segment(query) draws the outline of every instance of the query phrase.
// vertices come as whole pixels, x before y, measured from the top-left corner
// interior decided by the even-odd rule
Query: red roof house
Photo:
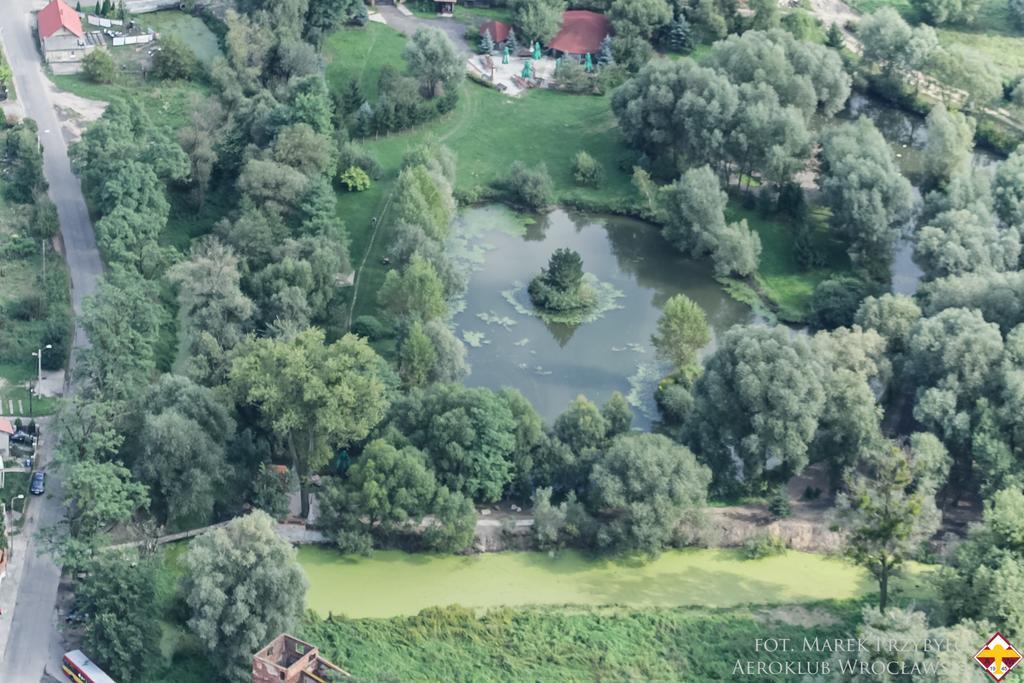
[[[5,434],[9,436],[15,433],[14,427],[10,421],[6,419],[0,417],[0,434]]]
[[[479,31],[482,36],[485,31],[490,31],[491,37],[495,44],[500,44],[505,42],[508,37],[510,29],[510,25],[500,21],[494,20],[489,20],[480,25]]]
[[[61,0],[51,0],[37,15],[38,33],[40,42],[44,43],[49,38],[60,33],[71,34],[78,38],[83,38],[84,34],[80,18],[73,8]]]
[[[605,37],[612,34],[612,27],[610,22],[604,14],[585,10],[569,10],[564,12],[561,30],[548,44],[549,48],[569,55],[583,55],[589,52],[596,56]]]

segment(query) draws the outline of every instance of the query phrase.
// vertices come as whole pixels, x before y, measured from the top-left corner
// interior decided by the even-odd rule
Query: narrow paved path
[[[30,0],[5,0],[0,13],[0,37],[13,73],[17,96],[22,102],[26,116],[37,121],[43,151],[44,172],[50,186],[49,193],[57,208],[72,286],[72,303],[76,318],[72,360],[88,343],[79,321],[83,299],[93,293],[103,268],[78,178],[71,171],[66,144],[51,96],[51,86],[43,73],[33,34],[31,11],[39,7]],[[1,590],[18,590],[13,613],[3,613],[2,619],[10,619],[10,633],[6,643],[0,642],[0,682],[31,683],[41,680],[47,665],[59,660],[60,646],[55,610],[60,571],[50,557],[43,554],[33,533],[24,554],[13,561],[26,563],[18,586],[5,584]],[[55,523],[61,518],[63,498],[58,478],[50,474],[47,479],[47,494],[34,500],[30,510],[26,534]]]
[[[450,17],[425,18],[414,15],[406,15],[398,11],[394,5],[378,5],[377,10],[385,20],[386,24],[398,31],[408,36],[412,36],[419,28],[430,27],[442,30],[462,53],[468,54],[473,51],[463,36],[467,25]]]

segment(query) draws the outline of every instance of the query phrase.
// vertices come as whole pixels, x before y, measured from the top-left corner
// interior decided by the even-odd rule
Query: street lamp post
[[[52,349],[52,344],[48,344],[36,351],[31,354],[37,358],[37,388],[41,383],[41,364],[42,354],[43,350],[47,350]]]
[[[29,415],[34,417],[33,406],[33,387],[30,381],[26,383],[26,388],[28,392],[29,404]]]

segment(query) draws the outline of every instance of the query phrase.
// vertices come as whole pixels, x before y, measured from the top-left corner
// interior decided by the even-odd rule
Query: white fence
[[[123,26],[123,21],[115,19],[108,19],[92,15],[79,15],[84,17],[89,24],[109,28],[116,25],[118,27]]]
[[[114,46],[118,46],[150,43],[156,39],[156,34],[151,33],[151,34],[132,36],[120,36],[112,38]]]

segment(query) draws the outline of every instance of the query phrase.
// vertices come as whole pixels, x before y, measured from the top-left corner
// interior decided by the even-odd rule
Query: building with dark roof
[[[496,45],[500,45],[507,40],[511,26],[503,22],[495,20],[488,20],[479,26],[479,34],[483,35],[485,31],[489,31],[493,40]]]
[[[549,42],[548,47],[558,53],[579,57],[589,53],[595,57],[599,54],[601,44],[605,37],[612,34],[612,27],[610,22],[604,14],[585,10],[569,10],[564,12],[562,26],[558,34]]]

